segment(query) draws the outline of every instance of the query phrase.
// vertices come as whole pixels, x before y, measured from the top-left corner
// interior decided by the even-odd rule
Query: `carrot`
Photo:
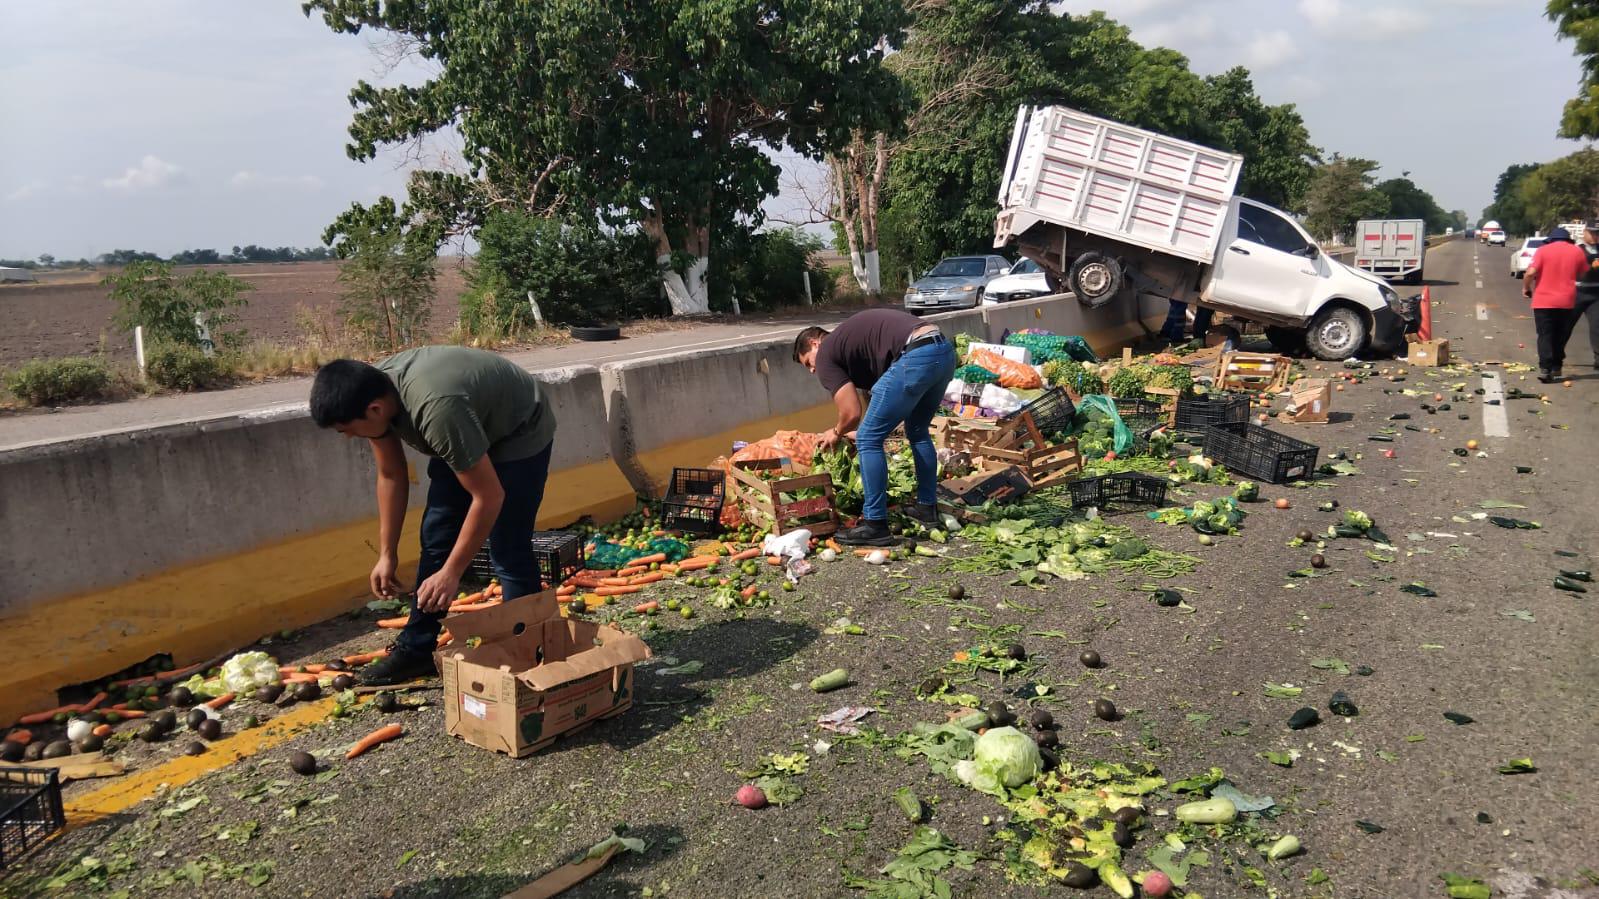
[[[633,612],[640,614],[647,614],[656,611],[659,607],[659,602],[654,600],[634,606]]]
[[[639,575],[630,579],[629,585],[644,585],[663,580],[666,576],[665,572],[660,571],[656,571]]]
[[[78,711],[79,705],[68,705],[22,716],[18,719],[18,723],[26,725],[46,723],[52,721],[57,714],[70,714]]]
[[[125,711],[128,707],[128,703],[119,703],[111,706],[110,709],[112,711]]]
[[[568,580],[568,584],[574,587],[584,589],[592,589],[599,586],[603,586],[603,578],[595,577],[575,577]]]
[[[642,586],[624,585],[619,586],[603,586],[593,591],[595,595],[602,597],[625,595],[641,591]]]
[[[474,593],[459,597],[451,602],[452,605],[467,605],[476,604],[484,601],[489,596],[483,591],[479,591]]]
[[[752,584],[740,591],[740,596],[747,599],[753,597],[758,591],[758,584]]]
[[[396,629],[403,628],[409,620],[409,616],[403,616],[394,618],[382,619],[377,622],[377,626],[381,629]]]
[[[717,557],[711,556],[693,556],[678,563],[677,568],[678,573],[699,570],[706,568],[718,561]]]
[[[626,586],[630,584],[630,577],[624,577],[620,576],[601,579],[599,586],[603,587],[608,586]]]
[[[751,547],[742,551],[735,553],[729,557],[728,561],[733,562],[740,562],[761,555],[761,551],[760,547]]]
[[[119,687],[138,685],[147,685],[160,680],[169,680],[179,678],[204,668],[206,663],[202,662],[163,673],[131,678],[112,682],[110,686]]]
[[[327,665],[319,663],[303,665],[304,672],[318,674],[322,673],[327,670]]]
[[[344,657],[343,660],[347,665],[363,665],[387,656],[390,652],[386,648],[370,652],[354,654]]]
[[[110,736],[114,733],[114,728],[109,724],[101,724],[92,729],[92,734],[103,739]]]
[[[874,552],[879,551],[875,548],[858,548],[853,551],[856,556],[863,558],[870,555]]]
[[[659,570],[668,574],[676,574],[678,571],[678,566],[670,563],[665,563],[660,566]]]
[[[663,563],[667,561],[667,555],[663,552],[659,552],[636,558],[627,563],[632,567],[646,567],[651,564],[659,563]]]
[[[577,585],[563,585],[557,589],[556,593],[558,597],[565,597],[573,595],[577,592]]]
[[[5,736],[4,740],[18,743],[25,746],[33,741],[33,734],[31,730],[24,728],[20,728],[12,731]]]
[[[140,710],[124,709],[126,710],[117,710],[116,713],[123,718],[131,720],[136,719],[141,719],[147,717],[147,712]]]
[[[624,579],[648,572],[649,568],[645,566],[628,567],[618,570],[616,577]]]
[[[826,546],[836,552],[842,552],[842,547],[832,538],[828,538],[826,541]]]
[[[231,703],[235,698],[236,694],[232,692],[228,692],[220,695],[204,703],[207,708],[216,709],[220,709],[225,707]]]
[[[773,566],[780,566],[783,564],[781,556],[769,555],[766,559],[767,564]]]
[[[79,712],[91,711],[95,709],[108,698],[107,692],[99,692],[87,702],[80,705],[78,709]]]
[[[661,529],[656,529],[652,530],[652,536],[659,537],[666,536],[667,532]]]
[[[285,683],[304,683],[309,682],[313,683],[317,682],[321,679],[315,674],[299,672],[284,674],[281,679]]]
[[[394,740],[403,734],[403,727],[398,724],[390,724],[376,730],[359,740],[346,754],[346,760],[354,759],[375,747],[383,743]]]
[[[461,613],[478,611],[500,605],[501,600],[492,600],[483,602],[471,604],[454,604],[449,607],[449,612],[454,613]]]

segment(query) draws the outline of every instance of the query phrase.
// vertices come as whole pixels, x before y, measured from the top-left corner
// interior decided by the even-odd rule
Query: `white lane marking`
[[[1476,316],[1478,320],[1486,321],[1489,317],[1488,308],[1485,303],[1478,303],[1476,306]]]
[[[1504,398],[1502,383],[1497,373],[1483,373],[1482,380],[1484,391],[1483,421],[1484,435],[1490,437],[1509,437],[1507,413],[1503,404]],[[1489,405],[1493,401],[1497,401],[1497,404]]]
[[[1483,288],[1483,282],[1477,279],[1475,287],[1479,289]]]

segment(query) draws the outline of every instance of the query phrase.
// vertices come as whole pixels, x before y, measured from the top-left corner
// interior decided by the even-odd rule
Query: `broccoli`
[[[1130,537],[1119,541],[1110,548],[1110,556],[1117,561],[1130,561],[1141,557],[1149,552],[1149,545],[1142,540]]]
[[[1234,498],[1243,502],[1254,502],[1259,500],[1259,486],[1253,482],[1249,481],[1240,481],[1234,492]]]

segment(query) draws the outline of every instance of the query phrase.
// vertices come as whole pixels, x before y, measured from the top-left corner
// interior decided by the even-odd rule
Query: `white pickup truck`
[[[1001,184],[994,247],[1015,244],[1021,254],[1037,262],[1091,308],[1144,293],[1208,307],[1263,324],[1274,345],[1287,352],[1306,346],[1317,358],[1340,361],[1368,351],[1402,348],[1406,323],[1401,299],[1381,279],[1329,258],[1290,215],[1233,194],[1244,158],[1059,107],[1023,107],[1019,110]]]

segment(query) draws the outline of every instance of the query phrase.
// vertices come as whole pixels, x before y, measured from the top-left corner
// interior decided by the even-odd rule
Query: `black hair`
[[[827,336],[830,332],[823,328],[815,326],[804,328],[797,336],[794,345],[793,356],[794,362],[800,362],[802,355],[810,350],[813,344],[817,343]]]
[[[316,372],[309,399],[310,415],[320,429],[348,423],[364,417],[370,404],[395,391],[392,382],[382,371],[365,362],[349,359],[338,359],[327,363]]]

